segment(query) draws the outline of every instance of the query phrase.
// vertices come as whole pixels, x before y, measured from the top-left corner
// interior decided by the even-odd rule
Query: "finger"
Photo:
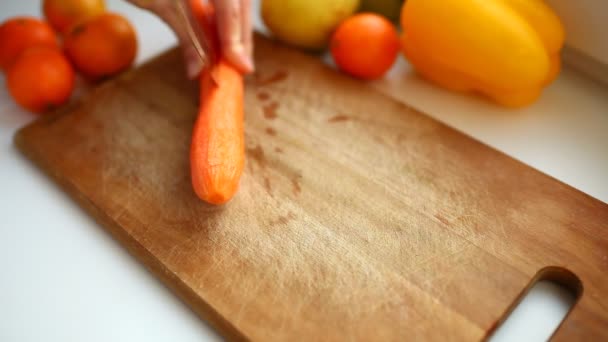
[[[217,28],[223,55],[231,63],[242,71],[247,73],[252,71],[253,67],[251,60],[246,54],[245,47],[243,43],[241,11],[241,4],[240,0],[215,0],[214,4],[216,12]]]
[[[241,0],[241,17],[242,25],[241,29],[242,39],[242,43],[244,47],[245,53],[252,67],[251,72],[255,68],[252,57],[253,51],[253,36],[252,19],[252,15],[251,0]]]
[[[190,79],[194,79],[199,76],[202,70],[205,66],[205,62],[201,58],[199,54],[195,48],[190,41],[182,44],[182,47],[184,56],[187,75]]]
[[[203,49],[195,47],[193,37],[193,32],[189,31],[197,28],[189,26],[191,22],[195,21],[191,18],[185,18],[185,16],[192,16],[191,10],[187,1],[179,0],[184,2],[179,3],[174,0],[128,0],[132,3],[140,7],[150,10],[159,16],[172,30],[175,34],[182,48],[185,61],[186,70],[188,77],[193,78],[197,77],[205,66],[207,60],[203,58],[207,52]],[[203,56],[198,51],[202,50]]]
[[[187,27],[181,22],[173,22],[175,24],[169,23],[175,33],[182,48],[185,61],[186,71],[189,78],[195,78],[198,76],[205,65],[205,62],[202,58],[194,44],[190,35],[187,30]]]

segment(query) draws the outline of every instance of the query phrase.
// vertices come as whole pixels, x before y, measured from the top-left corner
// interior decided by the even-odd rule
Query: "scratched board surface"
[[[238,195],[225,207],[210,207],[197,199],[191,188],[188,162],[189,138],[197,111],[197,86],[184,78],[180,52],[175,49],[99,87],[85,100],[24,128],[15,138],[20,149],[48,173],[128,249],[196,311],[228,337],[261,340],[369,340],[431,339],[436,340],[476,340],[487,336],[536,277],[549,276],[584,289],[578,301],[554,337],[558,339],[608,340],[608,206],[520,163],[428,117],[322,65],[320,61],[257,36],[256,55],[258,72],[247,80],[245,98],[247,162]]]

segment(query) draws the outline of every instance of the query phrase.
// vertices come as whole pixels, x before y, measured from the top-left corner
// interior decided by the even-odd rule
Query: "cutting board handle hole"
[[[487,340],[493,342],[519,340],[532,340],[537,341],[548,340],[566,318],[582,294],[583,286],[579,278],[573,272],[561,267],[550,266],[542,269],[538,272],[498,322],[493,329],[489,330]]]

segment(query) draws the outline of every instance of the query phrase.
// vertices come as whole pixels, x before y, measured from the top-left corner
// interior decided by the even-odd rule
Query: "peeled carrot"
[[[200,82],[200,111],[193,132],[190,156],[192,183],[196,194],[203,200],[212,204],[223,204],[230,200],[236,193],[244,165],[245,153],[244,149],[243,100],[243,76],[227,62],[220,60],[211,71],[201,75]]]
[[[201,74],[200,79],[200,107],[198,117],[194,126],[190,151],[191,177],[194,190],[198,197],[209,203],[218,205],[228,202],[236,193],[244,166],[245,154],[244,146],[243,77],[231,64],[220,58],[219,62]],[[214,26],[209,23],[212,18],[208,15],[202,22],[205,31]]]

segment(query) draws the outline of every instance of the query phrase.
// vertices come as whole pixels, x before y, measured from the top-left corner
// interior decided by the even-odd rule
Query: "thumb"
[[[192,32],[188,31],[193,29],[189,24],[194,21],[189,2],[186,0],[128,0],[132,3],[140,7],[148,10],[159,16],[172,30],[175,34],[183,50],[185,61],[187,75],[191,78],[196,78],[207,62],[197,51],[198,51],[194,44]]]

